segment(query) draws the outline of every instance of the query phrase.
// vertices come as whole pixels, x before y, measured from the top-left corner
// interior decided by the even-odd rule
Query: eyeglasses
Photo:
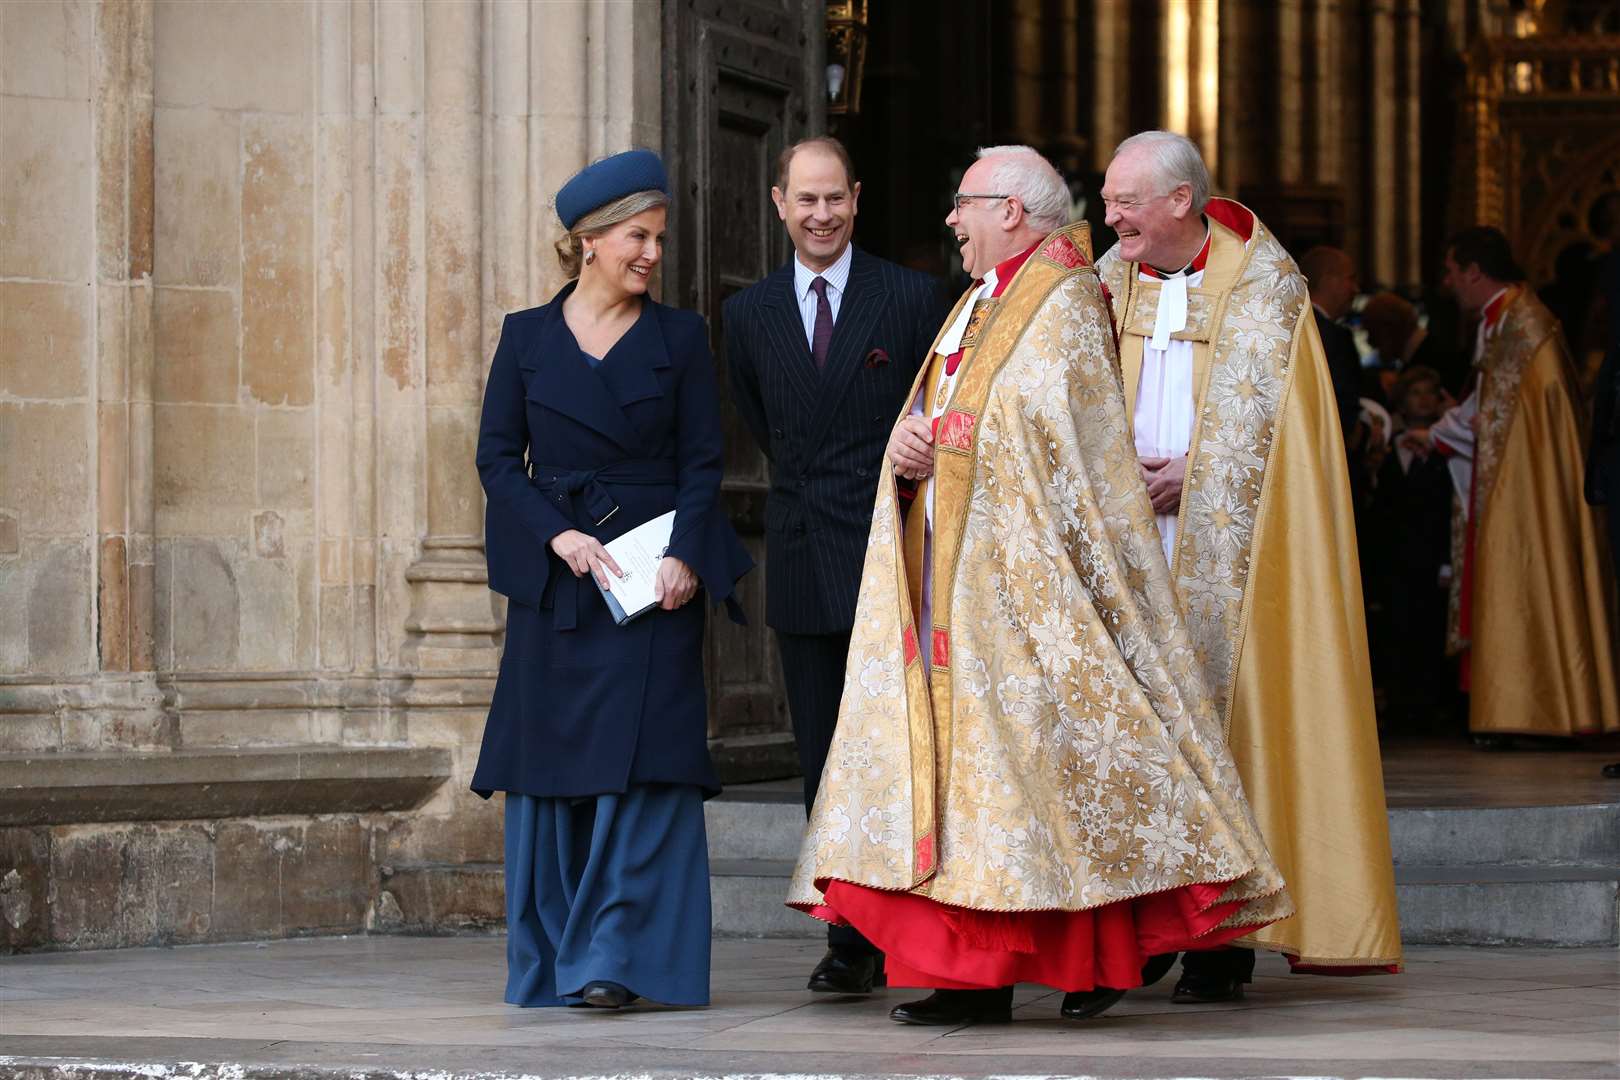
[[[962,209],[964,202],[976,199],[983,199],[998,200],[1011,198],[1013,196],[1006,194],[968,193],[958,192],[953,195],[953,209],[958,212]]]

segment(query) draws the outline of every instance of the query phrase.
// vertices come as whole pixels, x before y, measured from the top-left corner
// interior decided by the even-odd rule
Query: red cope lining
[[[1215,948],[1257,930],[1258,926],[1220,929],[1218,925],[1243,905],[1241,901],[1220,902],[1229,884],[1196,884],[1080,912],[1044,911],[1012,913],[981,912],[948,906],[912,893],[889,892],[835,880],[825,884],[825,904],[814,911],[817,917],[853,926],[885,953],[889,985],[957,989],[998,987],[1020,982],[1034,982],[1064,990],[1088,990],[1100,985],[1124,990],[1141,985],[1140,970],[1148,955]]]

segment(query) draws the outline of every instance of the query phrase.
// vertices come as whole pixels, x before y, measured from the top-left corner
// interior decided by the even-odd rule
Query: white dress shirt
[[[842,296],[847,284],[852,261],[853,244],[847,244],[838,259],[827,269],[818,273],[805,266],[795,253],[794,261],[795,293],[800,306],[807,344],[813,346],[813,337],[818,301],[811,285],[817,276],[824,278],[827,283],[826,295],[835,325],[840,311]]]

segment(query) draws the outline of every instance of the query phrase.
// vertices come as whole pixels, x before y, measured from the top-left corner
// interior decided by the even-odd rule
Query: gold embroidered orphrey
[[[1189,462],[1180,509],[1172,572],[1208,685],[1218,701],[1223,723],[1229,725],[1235,672],[1241,646],[1251,553],[1275,425],[1289,381],[1295,323],[1308,308],[1306,283],[1281,245],[1258,226],[1237,273],[1239,286],[1227,293],[1189,287],[1187,327],[1171,338],[1213,344],[1212,356],[1188,451]],[[1124,263],[1111,249],[1098,264],[1111,293],[1123,309],[1121,333],[1150,338],[1162,287],[1158,281],[1139,281],[1134,264]]]
[[[835,737],[791,884],[788,903],[815,912],[830,880],[923,895],[943,904],[982,911],[1084,910],[1194,884],[1231,883],[1221,901],[1240,901],[1223,926],[1257,926],[1289,915],[1292,903],[1250,812],[1178,608],[1131,443],[1110,318],[1081,222],[1049,236],[1010,282],[956,376],[957,386],[936,442],[932,560],[933,625],[918,632],[910,599],[896,483],[886,468],[879,482]]]
[[[1402,955],[1347,468],[1333,391],[1303,276],[1274,236],[1244,206],[1218,198],[1207,207],[1211,248],[1200,283],[1189,289],[1187,327],[1175,336],[1191,343],[1194,418],[1170,572],[1203,673],[1255,817],[1286,880],[1296,911],[1243,940],[1285,954],[1306,969],[1398,970]],[[1160,288],[1114,250],[1098,264],[1120,318],[1120,359],[1126,400],[1134,413]]]
[[[1477,537],[1482,532],[1515,413],[1526,365],[1550,338],[1563,332],[1549,310],[1540,304],[1517,304],[1517,292],[1506,301],[1498,329],[1487,337],[1479,361],[1478,418],[1473,466],[1473,521],[1460,498],[1453,497],[1452,564],[1456,570],[1449,585],[1447,647],[1450,656],[1466,650],[1471,643],[1461,624],[1461,597],[1465,583],[1466,537],[1471,523]]]

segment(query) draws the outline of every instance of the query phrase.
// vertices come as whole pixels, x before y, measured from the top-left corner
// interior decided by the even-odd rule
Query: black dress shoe
[[[1213,1003],[1240,1001],[1244,996],[1242,978],[1235,976],[1216,976],[1189,974],[1185,971],[1173,990],[1172,1003],[1180,1004]]]
[[[612,981],[594,981],[587,984],[580,993],[585,1005],[596,1008],[611,1009],[618,1009],[636,1000],[638,996],[622,985]]]
[[[1146,987],[1154,984],[1161,980],[1173,967],[1178,957],[1177,953],[1172,952],[1150,956],[1141,969],[1142,986]]]
[[[807,988],[813,992],[843,994],[870,994],[875,985],[883,985],[879,954],[840,946],[830,946],[810,977]]]
[[[1605,764],[1601,770],[1602,777],[1612,779],[1620,779],[1620,762]]]
[[[890,1011],[890,1018],[898,1023],[923,1026],[956,1026],[974,1023],[1008,1023],[1011,1018],[1012,986],[996,989],[974,990],[937,990],[926,999],[900,1004]]]
[[[1069,992],[1064,995],[1060,1011],[1063,1018],[1071,1020],[1084,1020],[1096,1017],[1110,1009],[1126,996],[1126,990],[1103,987],[1097,987],[1089,991]]]
[[[1475,749],[1487,752],[1502,752],[1516,749],[1515,743],[1512,736],[1492,734],[1476,734],[1471,736],[1471,742]]]

